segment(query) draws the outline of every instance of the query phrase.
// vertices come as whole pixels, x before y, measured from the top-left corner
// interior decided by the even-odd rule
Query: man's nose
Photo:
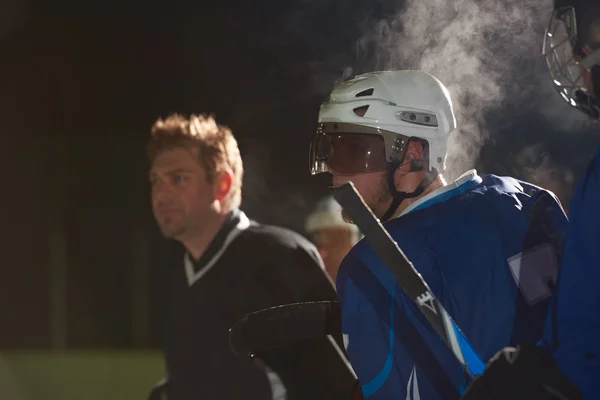
[[[164,202],[168,202],[172,197],[172,193],[171,189],[168,184],[160,182],[155,184],[152,190],[152,196],[154,201],[159,203]]]

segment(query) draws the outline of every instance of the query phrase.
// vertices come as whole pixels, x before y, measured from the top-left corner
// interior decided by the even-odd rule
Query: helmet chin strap
[[[425,189],[430,186],[437,177],[439,175],[437,170],[433,168],[429,171],[425,177],[413,192],[410,193],[397,191],[395,185],[394,176],[395,172],[400,165],[401,164],[392,164],[388,170],[388,189],[393,197],[392,202],[387,210],[381,219],[384,222],[388,221],[395,213],[400,205],[405,199],[417,197],[422,194]],[[411,172],[415,170],[412,168]]]

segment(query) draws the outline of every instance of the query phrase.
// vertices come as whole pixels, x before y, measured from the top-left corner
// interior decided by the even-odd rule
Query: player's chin
[[[181,237],[182,237],[185,232],[184,228],[171,223],[162,223],[164,224],[160,224],[160,229],[163,236],[164,237],[168,239],[177,239]]]

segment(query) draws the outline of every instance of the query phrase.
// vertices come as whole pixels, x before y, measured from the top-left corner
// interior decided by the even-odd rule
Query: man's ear
[[[233,173],[229,170],[225,170],[218,176],[215,182],[215,196],[216,200],[221,201],[226,198],[229,194],[231,190],[233,182],[234,176],[233,178]]]
[[[400,175],[404,175],[407,173],[421,170],[424,163],[425,155],[425,150],[422,143],[417,140],[410,140],[407,147],[402,165],[397,169],[397,172],[400,171]]]
[[[420,141],[416,140],[410,140],[406,151],[407,161],[424,160],[425,156],[425,151],[423,145]]]

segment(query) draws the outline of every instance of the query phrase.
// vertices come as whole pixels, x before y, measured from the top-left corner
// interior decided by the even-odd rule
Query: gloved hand
[[[562,375],[553,357],[537,346],[530,344],[524,344],[516,348],[506,348],[497,353],[490,361],[484,374],[476,378],[469,387],[462,399],[467,400],[582,400],[583,397],[578,388]]]

